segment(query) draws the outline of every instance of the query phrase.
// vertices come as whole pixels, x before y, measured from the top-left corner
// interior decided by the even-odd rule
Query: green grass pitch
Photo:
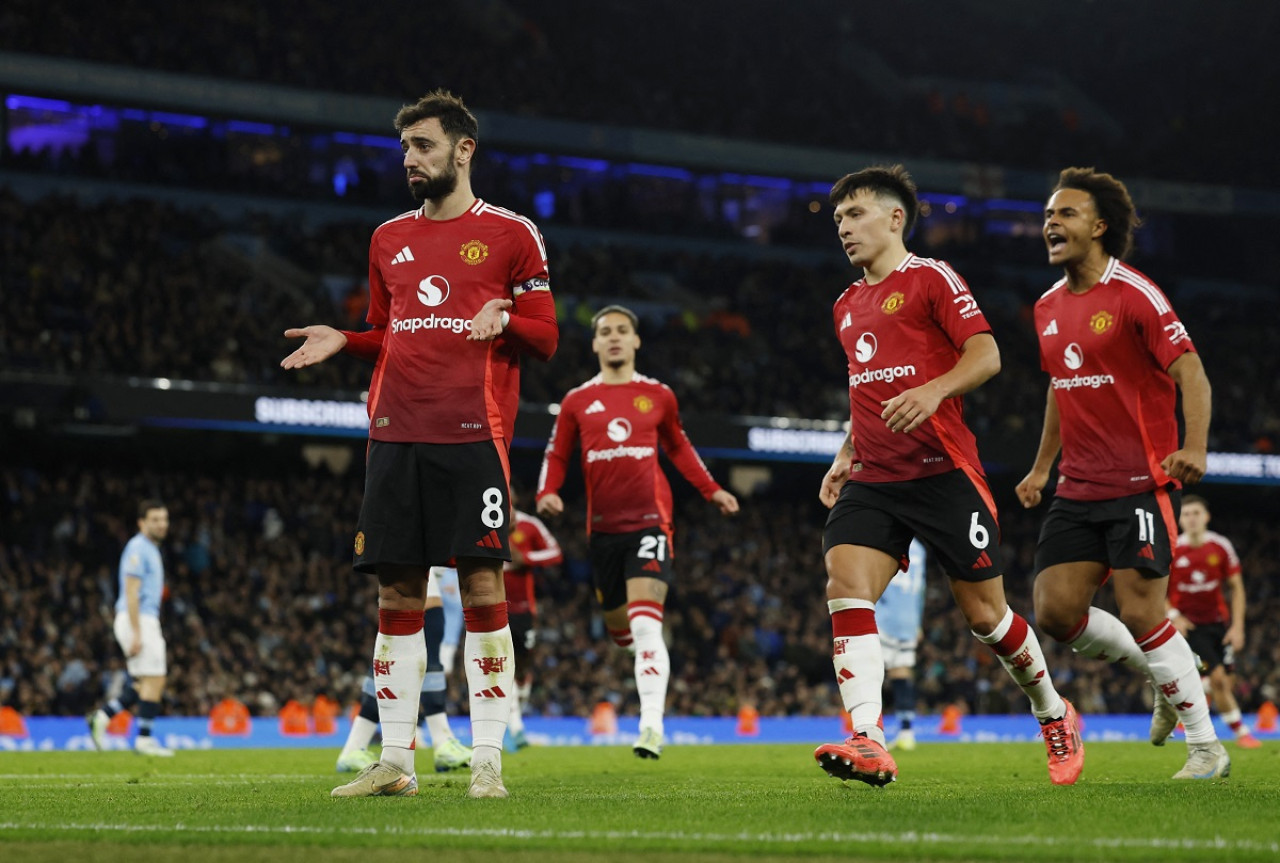
[[[147,759],[128,753],[0,753],[0,856],[7,860],[216,861],[369,861],[377,850],[413,852],[417,860],[460,861],[507,859],[544,863],[778,860],[1063,861],[1280,861],[1280,744],[1253,751],[1232,750],[1233,775],[1222,781],[1172,781],[1186,754],[1181,742],[1159,749],[1139,743],[1089,743],[1084,777],[1074,788],[1050,785],[1040,744],[932,744],[899,755],[900,780],[882,790],[829,778],[815,765],[811,747],[790,745],[668,746],[660,761],[640,761],[626,747],[556,747],[528,749],[503,757],[508,800],[470,800],[464,796],[467,775],[429,773],[429,752],[419,754],[421,794],[415,798],[332,800],[328,791],[344,777],[332,771],[336,752],[321,749],[185,751],[170,759]]]

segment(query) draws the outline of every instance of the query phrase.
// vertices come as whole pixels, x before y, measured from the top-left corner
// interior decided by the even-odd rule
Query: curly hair
[[[1134,231],[1143,224],[1136,212],[1136,208],[1124,183],[1107,173],[1099,172],[1093,168],[1072,167],[1062,170],[1053,192],[1065,189],[1074,189],[1088,193],[1092,198],[1099,216],[1107,225],[1101,241],[1105,252],[1122,261],[1132,251]]]

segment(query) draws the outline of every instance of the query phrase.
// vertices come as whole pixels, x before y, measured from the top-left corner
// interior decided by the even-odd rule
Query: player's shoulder
[[[943,260],[925,257],[909,253],[897,269],[902,272],[914,277],[918,281],[938,280],[951,288],[954,293],[966,290],[964,281],[950,264]]]
[[[636,386],[650,388],[655,388],[671,392],[671,388],[664,383],[653,377],[636,372],[633,376],[632,384]]]
[[[833,304],[833,313],[838,311],[843,304],[849,301],[858,290],[865,285],[866,280],[863,278],[853,282],[845,288],[837,298]]]
[[[1205,536],[1206,544],[1211,543],[1215,544],[1228,553],[1234,554],[1234,547],[1231,541],[1224,535],[1215,531],[1207,530]]]
[[[517,522],[527,523],[540,530],[546,531],[545,523],[539,517],[534,514],[526,512],[522,510],[516,510],[516,514]]]
[[[1067,279],[1064,275],[1037,299],[1036,307],[1053,303],[1063,296],[1067,286]]]
[[[420,209],[415,209],[405,212],[385,221],[375,228],[373,235],[375,239],[386,233],[411,225],[416,218],[420,216]]]
[[[1164,294],[1154,281],[1137,269],[1115,258],[1111,258],[1099,282],[1116,288],[1121,296],[1128,302],[1135,302],[1142,306],[1150,305],[1157,314],[1165,314],[1171,310],[1171,306]]]
[[[506,233],[530,237],[542,245],[542,235],[534,222],[529,218],[517,212],[488,202],[478,198],[469,211],[477,218]]]
[[[567,405],[570,405],[581,399],[586,397],[595,392],[603,385],[603,380],[602,375],[597,374],[584,382],[568,390],[561,401],[562,409]]]

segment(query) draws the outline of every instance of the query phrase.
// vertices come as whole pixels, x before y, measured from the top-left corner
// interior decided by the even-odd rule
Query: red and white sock
[[[1251,734],[1250,728],[1243,721],[1242,712],[1238,708],[1221,714],[1221,718],[1229,727],[1237,738]]]
[[[609,629],[608,632],[610,637],[617,646],[624,649],[633,654],[635,653],[635,649],[633,635],[631,629]]]
[[[1151,674],[1146,656],[1126,626],[1111,613],[1092,606],[1065,640],[1066,645],[1080,655],[1133,668],[1151,680]]]
[[[421,610],[403,611],[379,609],[379,630],[376,638],[373,665],[373,681],[383,739],[382,760],[412,775],[414,771],[414,754],[419,696],[428,661],[423,631],[423,616]]]
[[[872,602],[858,599],[835,599],[828,602],[833,634],[833,666],[843,705],[850,716],[852,726],[857,732],[866,733],[880,724],[882,712],[882,687],[885,673],[882,650]]]
[[[1165,620],[1136,641],[1146,655],[1152,679],[1156,686],[1175,708],[1185,729],[1187,743],[1208,743],[1218,740],[1210,716],[1208,704],[1201,682],[1194,655],[1185,639],[1169,621]]]
[[[507,613],[508,604],[504,601],[491,605],[463,609],[466,636],[463,650],[465,671],[469,690],[473,747],[480,761],[496,758],[501,748],[511,712],[511,696],[515,688],[514,649]]]
[[[670,658],[663,634],[663,605],[656,602],[640,600],[628,603],[628,616],[635,649],[634,669],[637,691],[640,702],[640,728],[653,728],[660,734],[664,732],[665,703],[670,675]]]
[[[1033,713],[1041,722],[1060,718],[1065,715],[1066,708],[1051,679],[1040,643],[1024,618],[1007,608],[1004,617],[992,632],[985,636],[974,633],[975,637],[992,649],[1007,672],[1026,694],[1030,700]]]

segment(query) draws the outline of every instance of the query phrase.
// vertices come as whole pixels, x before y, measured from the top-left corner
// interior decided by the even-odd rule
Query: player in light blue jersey
[[[913,728],[916,696],[914,678],[914,670],[925,597],[926,549],[919,539],[912,539],[909,549],[909,565],[907,571],[898,573],[891,579],[876,605],[875,612],[886,670],[899,727],[898,735],[888,748],[909,751],[916,747]]]
[[[138,532],[125,546],[119,565],[119,594],[115,607],[114,634],[126,658],[126,666],[132,681],[119,696],[111,699],[88,717],[91,737],[96,748],[104,749],[107,726],[114,715],[137,704],[137,733],[134,750],[143,755],[167,757],[175,753],[162,745],[153,737],[153,723],[160,710],[160,702],[167,676],[166,645],[160,626],[159,613],[164,591],[164,566],[159,547],[169,529],[169,515],[164,503],[154,499],[141,501],[138,511]]]

